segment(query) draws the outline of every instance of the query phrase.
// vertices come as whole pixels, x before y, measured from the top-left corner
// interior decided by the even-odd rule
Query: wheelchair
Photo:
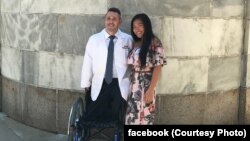
[[[87,119],[87,118],[85,114],[86,110],[86,95],[84,100],[81,96],[75,101],[71,107],[69,115],[67,131],[68,139],[68,141],[89,141],[93,140],[98,137],[101,138],[106,141],[123,141],[123,125],[119,124],[123,122],[115,122],[116,121],[110,122],[101,122],[84,120]],[[113,131],[113,136],[110,131],[110,130]],[[120,117],[121,121],[122,121],[123,117]]]

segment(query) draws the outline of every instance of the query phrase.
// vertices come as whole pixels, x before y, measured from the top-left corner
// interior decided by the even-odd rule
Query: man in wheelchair
[[[98,126],[105,126],[107,127],[117,125],[124,125],[124,119],[126,106],[126,102],[129,91],[129,71],[127,63],[127,57],[129,52],[132,47],[132,39],[130,35],[123,32],[119,29],[122,22],[120,10],[116,8],[109,8],[104,18],[104,23],[105,27],[102,31],[91,36],[88,41],[86,46],[82,68],[81,77],[81,87],[85,89],[86,94],[85,99],[86,105],[86,109],[82,118],[80,119],[79,124],[83,126],[84,123],[93,125]]]

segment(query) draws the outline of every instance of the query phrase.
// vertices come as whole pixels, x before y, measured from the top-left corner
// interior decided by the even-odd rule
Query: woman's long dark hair
[[[140,14],[138,14],[133,17],[131,23],[131,34],[135,42],[142,41],[141,49],[140,50],[139,57],[141,64],[141,69],[145,67],[146,65],[146,60],[147,54],[149,51],[149,47],[153,38],[155,37],[153,33],[151,22],[149,18],[146,14],[142,13]],[[138,38],[133,31],[133,22],[136,20],[140,20],[142,23],[144,27],[144,33],[142,38]]]

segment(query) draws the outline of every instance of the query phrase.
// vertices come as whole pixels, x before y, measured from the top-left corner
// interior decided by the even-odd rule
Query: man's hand
[[[90,92],[91,88],[90,90],[90,87],[86,87],[88,88],[84,88],[86,94]]]

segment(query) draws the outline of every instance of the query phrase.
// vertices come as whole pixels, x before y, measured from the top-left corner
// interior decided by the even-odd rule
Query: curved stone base
[[[23,84],[4,78],[2,78],[3,100],[3,111],[12,118],[30,126],[53,132],[66,133],[69,113],[70,108],[74,101],[80,96],[84,96],[83,92],[64,90],[57,90],[37,87]],[[168,95],[157,95],[157,109],[156,124],[238,124],[238,90],[231,90],[223,92],[217,92],[206,94],[202,93],[198,94],[180,95],[182,94]]]
[[[179,95],[163,95],[159,96],[157,100],[158,104],[157,117],[157,121],[156,119],[157,124],[238,124],[239,94],[239,90],[228,90],[230,91],[218,92],[209,93],[207,94],[203,93],[199,94]]]
[[[73,103],[79,96],[84,96],[83,92],[79,92],[66,90],[57,90],[38,87],[23,84],[4,78],[2,80],[3,97],[2,95],[3,102],[3,112],[5,113],[10,117],[16,120],[33,127],[48,131],[62,133],[66,133],[68,119],[70,108]]]

